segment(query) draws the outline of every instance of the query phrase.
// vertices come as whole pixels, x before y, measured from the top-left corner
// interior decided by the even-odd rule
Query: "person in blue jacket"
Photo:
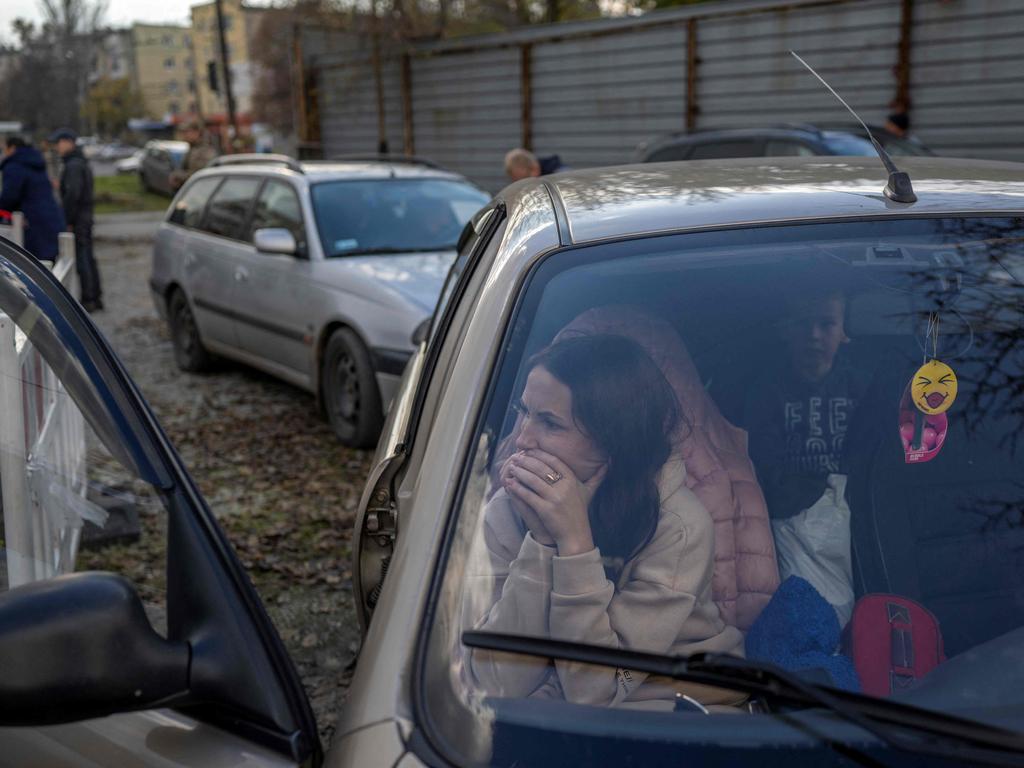
[[[42,154],[19,137],[13,136],[6,139],[0,166],[0,176],[2,183],[0,190],[0,210],[20,211],[25,215],[24,247],[40,260],[54,261],[58,254],[58,234],[66,229],[65,219],[46,171],[46,164]]]

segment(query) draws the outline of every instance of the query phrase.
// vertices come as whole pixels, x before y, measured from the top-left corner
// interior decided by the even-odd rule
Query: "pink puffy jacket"
[[[687,484],[711,514],[715,528],[715,563],[712,588],[713,598],[727,623],[745,631],[752,625],[779,585],[779,576],[767,507],[747,451],[747,433],[728,422],[705,390],[697,370],[682,340],[670,324],[628,304],[591,309],[578,316],[556,336],[556,340],[572,333],[605,333],[626,336],[641,344],[661,369],[677,394],[688,424],[681,425],[677,439],[687,470]]]

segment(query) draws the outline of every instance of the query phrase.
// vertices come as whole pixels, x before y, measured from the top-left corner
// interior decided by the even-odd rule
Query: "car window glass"
[[[126,440],[118,407],[108,392],[98,390],[80,365],[80,340],[62,324],[52,322],[53,306],[36,304],[37,293],[24,292],[11,271],[0,269],[0,442],[0,533],[0,591],[78,571],[113,571],[133,581],[155,629],[165,633],[166,509],[152,475]],[[58,266],[58,276],[66,284],[73,265]]]
[[[191,228],[196,228],[200,226],[205,207],[212,193],[223,180],[219,177],[208,177],[194,180],[183,192],[175,202],[168,221]]]
[[[830,152],[835,155],[856,156],[864,156],[868,157],[876,155],[876,151],[870,141],[866,138],[842,132],[824,132],[823,137],[824,141]]]
[[[958,218],[789,226],[650,238],[557,251],[537,266],[517,299],[468,456],[423,671],[425,703],[446,744],[464,745],[476,761],[513,765],[601,731],[611,738],[673,745],[703,738],[676,709],[680,693],[706,706],[740,704],[745,696],[648,678],[634,671],[469,649],[459,639],[464,628],[675,655],[713,651],[779,663],[810,652],[821,684],[888,697],[891,684],[912,686],[900,700],[940,711],[1019,724],[1024,716],[1024,690],[998,682],[1024,671],[1017,656],[983,668],[974,661],[1017,645],[1024,630],[1024,442],[1024,391],[1017,385],[1024,373],[1024,218]],[[919,633],[934,616],[946,644],[942,683],[892,681],[888,663],[878,677],[849,649],[836,654],[858,598],[883,591],[924,606],[911,622]],[[891,628],[892,610],[871,601],[879,620],[880,646],[923,652],[924,646]],[[974,707],[978,688],[991,692],[987,710]],[[731,717],[757,717],[736,706]],[[734,733],[749,733],[737,719]]]
[[[686,143],[676,144],[660,148],[651,153],[645,160],[645,162],[665,162],[683,160],[687,159],[691,151],[693,145],[688,142]]]
[[[251,232],[263,228],[284,228],[291,232],[298,245],[302,246],[306,240],[301,208],[298,197],[291,185],[284,182],[269,180],[262,189],[257,199],[250,227]]]
[[[371,253],[393,253],[454,249],[465,224],[489,199],[486,194],[466,182],[429,178],[425,179],[397,179],[366,181],[337,181],[316,183],[311,189],[313,208],[324,252],[329,258]]]
[[[754,157],[762,155],[761,142],[752,140],[734,140],[712,141],[695,145],[689,159],[708,159]]]
[[[810,156],[815,155],[814,150],[802,142],[788,139],[768,139],[765,145],[764,155],[769,157],[774,156]]]
[[[209,204],[203,228],[206,232],[234,239],[248,239],[249,232],[243,229],[254,197],[261,181],[258,177],[228,177],[217,190]]]

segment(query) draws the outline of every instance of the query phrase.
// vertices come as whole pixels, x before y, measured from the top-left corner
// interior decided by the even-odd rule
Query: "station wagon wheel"
[[[180,369],[187,372],[200,372],[209,368],[212,361],[211,355],[203,346],[196,323],[187,299],[182,290],[174,290],[168,303],[168,317],[175,360]]]
[[[361,448],[372,448],[379,436],[383,420],[380,394],[370,356],[365,346],[354,332],[348,329],[340,329],[332,334],[325,350],[321,378],[322,396],[326,409],[328,420],[340,442],[350,447]]]

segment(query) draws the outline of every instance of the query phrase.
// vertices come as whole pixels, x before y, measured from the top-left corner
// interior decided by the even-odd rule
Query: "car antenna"
[[[818,73],[802,58],[795,51],[790,50],[791,55],[795,58],[821,82],[844,107],[848,110],[864,129],[874,148],[889,174],[887,183],[883,191],[885,196],[894,201],[904,203],[912,203],[917,201],[909,175],[899,170],[889,155],[882,146],[875,138],[869,128],[860,117]]]

